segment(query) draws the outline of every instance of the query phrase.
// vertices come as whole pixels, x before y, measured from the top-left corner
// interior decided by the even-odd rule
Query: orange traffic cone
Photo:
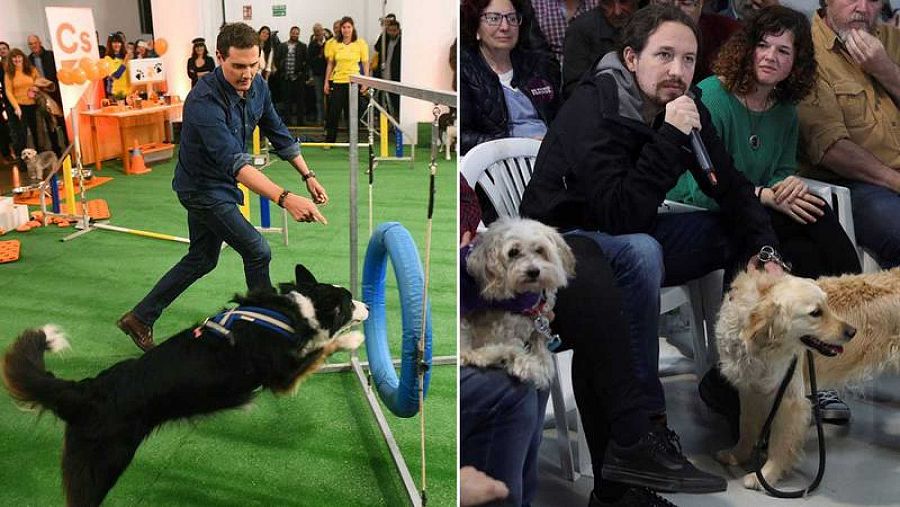
[[[134,142],[134,147],[131,151],[131,156],[130,167],[126,174],[136,175],[148,173],[152,170],[146,166],[143,156],[138,144],[137,139]]]

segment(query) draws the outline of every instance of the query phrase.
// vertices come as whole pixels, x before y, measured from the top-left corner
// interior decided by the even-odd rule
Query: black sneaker
[[[823,422],[839,425],[843,425],[849,422],[851,415],[849,407],[846,403],[839,398],[837,391],[833,390],[826,390],[822,391],[817,391],[817,400],[820,414]],[[806,397],[813,403],[811,395]]]
[[[637,443],[630,447],[621,447],[611,440],[607,448],[601,476],[605,479],[665,492],[698,493],[709,493],[727,490],[727,481],[722,477],[699,470],[682,454],[678,436],[670,429],[663,427],[645,434]]]
[[[588,507],[603,507],[607,506],[622,507],[677,507],[677,505],[658,495],[654,492],[645,488],[636,488],[629,488],[621,498],[613,502],[605,502],[596,497],[592,491]]]

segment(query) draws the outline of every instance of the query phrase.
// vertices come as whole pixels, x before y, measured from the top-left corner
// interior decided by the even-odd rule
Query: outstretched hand
[[[291,193],[284,200],[283,206],[297,222],[318,222],[327,226],[327,219],[319,211],[315,203],[310,199]]]
[[[313,177],[306,180],[306,187],[312,199],[316,204],[321,205],[327,204],[330,201],[324,187],[318,182],[317,178]]]

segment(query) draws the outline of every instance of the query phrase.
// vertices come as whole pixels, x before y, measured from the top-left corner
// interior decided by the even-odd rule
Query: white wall
[[[26,39],[29,34],[35,33],[44,41],[44,46],[53,50],[44,8],[48,6],[73,6],[93,8],[95,27],[100,35],[100,43],[105,45],[106,38],[110,32],[122,30],[131,41],[150,34],[140,34],[140,23],[137,0],[0,0],[0,40],[8,41],[11,47],[19,47],[28,54]]]
[[[454,0],[404,0],[404,18],[417,21],[401,24],[403,31],[403,38],[401,70],[402,82],[409,85],[442,90],[452,90],[452,73],[448,63],[449,49],[458,33],[458,2]],[[403,130],[417,135],[416,123],[433,121],[432,104],[419,100],[401,96],[401,123]]]
[[[192,48],[191,41],[197,37],[205,37],[211,55],[215,58],[215,41],[218,30],[223,21],[221,4],[220,0],[192,0],[192,9],[184,9],[185,0],[152,0],[153,23],[156,38],[164,38],[168,44],[168,50],[162,57],[167,69],[167,82],[169,92],[180,96],[183,100],[190,90],[190,81],[186,72],[186,63],[190,56]]]

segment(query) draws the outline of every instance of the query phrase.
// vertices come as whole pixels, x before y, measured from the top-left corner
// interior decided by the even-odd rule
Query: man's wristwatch
[[[791,264],[784,261],[779,252],[773,247],[768,245],[762,246],[757,256],[759,269],[764,269],[763,266],[768,262],[773,262],[781,266],[784,271],[789,273],[791,270]]]
[[[312,178],[316,178],[316,174],[313,170],[309,170],[306,174],[302,175],[302,179],[304,182]]]

